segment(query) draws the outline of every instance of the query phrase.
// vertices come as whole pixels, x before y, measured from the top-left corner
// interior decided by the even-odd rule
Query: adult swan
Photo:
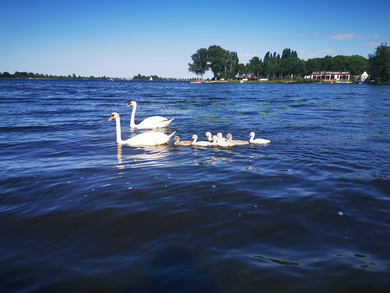
[[[175,119],[173,118],[169,120],[167,118],[159,116],[152,116],[144,119],[141,123],[137,124],[134,123],[136,108],[137,108],[137,104],[135,101],[131,101],[128,105],[127,107],[133,106],[133,108],[130,121],[130,128],[142,129],[146,129],[161,128],[166,127]]]
[[[131,138],[124,141],[121,138],[121,132],[120,117],[118,113],[114,112],[110,115],[109,121],[115,118],[116,122],[116,131],[117,143],[122,145],[139,146],[148,146],[166,144],[175,133],[174,131],[171,135],[167,135],[162,132],[146,132],[135,136]]]

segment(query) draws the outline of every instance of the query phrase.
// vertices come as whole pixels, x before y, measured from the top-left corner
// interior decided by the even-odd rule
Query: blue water
[[[390,87],[341,84],[193,84],[185,82],[130,82],[31,80],[0,80],[0,187],[0,292],[389,292],[390,285]],[[138,101],[136,124],[148,116],[159,115],[175,119],[165,133],[175,132],[183,140],[189,140],[193,134],[206,141],[205,132],[233,133],[233,139],[246,140],[252,130],[258,138],[271,139],[271,144],[227,148],[175,147],[172,140],[165,146],[138,148],[116,145],[115,121],[107,122],[113,111],[121,115],[123,139],[142,132],[129,130],[130,108],[125,108],[130,100]]]

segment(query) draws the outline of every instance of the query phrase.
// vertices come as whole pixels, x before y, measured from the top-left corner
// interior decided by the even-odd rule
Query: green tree
[[[375,53],[369,55],[368,63],[369,65],[369,72],[371,76],[375,81],[377,83],[390,83],[390,46],[387,46],[387,43],[381,43],[376,49]]]
[[[12,75],[8,72],[3,72],[3,73],[0,77],[3,78],[12,78]]]
[[[360,75],[365,71],[367,71],[367,59],[362,56],[357,55],[353,55],[349,57],[347,67],[351,74],[352,75]]]
[[[331,66],[331,71],[349,71],[348,65],[348,61],[349,57],[341,55],[340,55],[333,57],[332,68]]]
[[[227,77],[228,79],[232,79],[236,76],[238,72],[238,68],[239,60],[238,56],[236,52],[227,52],[227,60],[226,69]]]
[[[298,59],[297,64],[296,62],[294,74],[298,75],[298,78],[300,78],[305,75],[306,71],[306,64],[304,60],[300,59]]]
[[[189,68],[189,72],[193,72],[197,75],[201,75],[201,80],[203,80],[203,76],[205,72],[209,69],[208,58],[208,50],[204,48],[200,48],[196,53],[191,56],[193,62],[192,63],[188,63]]]
[[[314,59],[309,59],[305,62],[307,73],[310,74],[313,72],[318,72],[323,70],[322,67],[321,62],[321,58],[312,58]]]
[[[242,63],[239,63],[237,66],[237,73],[241,76],[245,76],[247,75],[249,71],[247,67],[248,66]]]
[[[332,71],[334,67],[333,62],[334,64],[333,60],[334,60],[332,56],[328,55],[323,58],[322,57],[321,63],[322,71]]]
[[[272,80],[271,76],[275,76],[275,74],[277,71],[277,60],[276,51],[273,55],[268,51],[264,57],[262,74],[268,78],[270,80]]]
[[[258,58],[260,57],[254,56],[256,57],[251,58],[249,62],[248,67],[249,73],[251,73],[251,75],[257,79],[261,74],[262,72],[262,60]]]
[[[215,81],[216,80],[217,80],[219,75],[223,72],[224,72],[227,64],[228,56],[230,53],[221,47],[216,45],[215,45],[208,47],[208,60],[210,68],[213,73]]]
[[[282,55],[279,64],[280,77],[281,77],[282,79],[284,74],[290,76],[292,70],[294,59],[291,49],[284,49],[282,53]]]

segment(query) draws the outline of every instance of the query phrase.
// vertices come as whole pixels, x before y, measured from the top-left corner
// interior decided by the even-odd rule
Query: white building
[[[349,81],[350,79],[350,72],[327,72],[324,71],[320,72],[314,72],[310,75],[306,75],[305,78],[308,79],[313,79],[325,81]]]
[[[361,81],[365,81],[369,76],[365,70],[364,72],[361,76],[360,79]]]

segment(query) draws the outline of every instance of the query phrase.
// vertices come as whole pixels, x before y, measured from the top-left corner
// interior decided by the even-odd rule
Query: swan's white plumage
[[[192,145],[192,141],[180,141],[180,137],[179,136],[175,136],[174,139],[175,140],[174,145],[181,146],[188,146]]]
[[[232,137],[232,133],[231,135],[230,133],[226,135],[227,141],[228,142],[233,143],[235,145],[248,145],[249,143],[249,141],[239,140],[233,140]]]
[[[264,139],[254,139],[255,133],[253,132],[251,132],[249,136],[250,136],[249,142],[255,144],[267,144],[271,142],[270,140]]]
[[[212,146],[213,144],[212,142],[206,141],[197,141],[198,137],[195,133],[192,137],[192,145],[199,146]]]
[[[164,134],[166,133],[153,131],[154,132],[147,132],[137,135],[136,136],[126,140],[122,140],[121,136],[121,132],[120,117],[118,113],[115,112],[110,115],[109,121],[115,118],[116,122],[116,129],[117,143],[122,145],[139,146],[150,146],[157,145],[166,144],[175,133],[175,131],[169,135]]]
[[[227,139],[223,138],[222,133],[218,133],[217,136],[218,140],[216,141],[219,143],[225,142],[226,140]]]
[[[218,133],[217,136],[216,144],[219,146],[224,147],[230,147],[234,146],[234,144],[230,142],[226,141],[226,139],[222,137],[222,134],[220,133]]]
[[[143,121],[138,124],[135,124],[134,120],[137,106],[137,104],[135,101],[131,101],[128,105],[127,107],[133,106],[133,108],[130,121],[130,128],[142,129],[146,129],[161,128],[166,127],[175,119],[173,118],[169,120],[167,118],[160,116],[153,116],[145,118]]]
[[[212,142],[213,141],[213,137],[211,133],[210,132],[206,132],[206,134],[205,134],[208,140],[208,141]]]

